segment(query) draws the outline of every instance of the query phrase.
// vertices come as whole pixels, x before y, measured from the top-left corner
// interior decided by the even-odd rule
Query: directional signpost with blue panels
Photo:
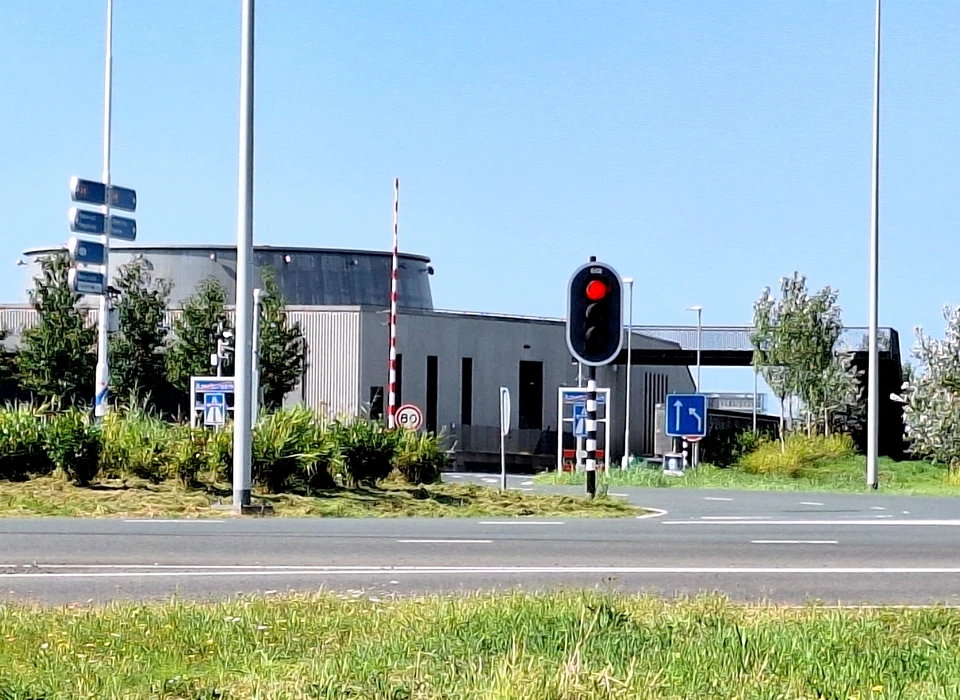
[[[204,424],[208,426],[221,427],[225,424],[226,408],[225,394],[221,392],[204,393]]]
[[[692,437],[701,438],[707,435],[707,396],[703,394],[668,394],[665,401],[665,435],[672,437]]]

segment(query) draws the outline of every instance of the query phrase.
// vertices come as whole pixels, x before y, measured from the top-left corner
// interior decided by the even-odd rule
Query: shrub
[[[100,455],[100,467],[103,477],[124,478],[132,476],[158,482],[166,478],[174,435],[170,425],[140,408],[112,410],[101,422],[102,445]]]
[[[161,473],[164,478],[180,480],[185,486],[195,482],[205,473],[208,479],[216,482],[218,473],[212,462],[208,447],[211,436],[216,435],[207,430],[186,426],[169,426],[170,435],[165,454],[166,462]]]
[[[87,485],[96,478],[99,471],[99,463],[101,440],[100,426],[92,424],[87,413],[77,408],[71,408],[64,412],[53,415],[45,424],[43,428],[44,447],[51,464],[79,485]]]
[[[793,478],[801,476],[803,469],[825,460],[838,459],[853,456],[855,452],[853,440],[849,435],[817,436],[807,436],[803,434],[792,434],[787,437],[784,448],[777,442],[765,440],[754,450],[741,458],[739,466],[749,473],[785,476]]]
[[[447,452],[442,445],[442,438],[432,434],[422,434],[414,431],[400,430],[394,462],[396,468],[403,478],[410,484],[435,483],[440,480],[441,473],[448,465],[450,460]]]
[[[362,419],[356,419],[345,423],[336,423],[333,427],[332,436],[336,441],[345,479],[349,485],[373,485],[387,477],[391,473],[398,445],[398,431],[387,431],[379,422]]]
[[[331,488],[334,484],[329,468],[339,455],[339,449],[332,433],[325,428],[315,412],[303,406],[297,406],[262,416],[254,428],[253,435],[253,479],[275,493],[285,490],[307,490]]]
[[[48,473],[52,468],[45,449],[41,427],[41,417],[31,405],[18,405],[20,406],[0,410],[0,479],[13,480],[22,480],[32,474],[37,475]]]
[[[230,481],[232,477],[233,455],[233,423],[227,423],[221,430],[213,431],[203,428],[197,428],[205,435],[202,439],[204,443],[206,467],[209,479],[216,482]]]
[[[727,467],[736,463],[745,455],[757,447],[760,442],[759,436],[754,435],[753,431],[736,426],[712,429],[700,444],[701,461],[720,467]]]

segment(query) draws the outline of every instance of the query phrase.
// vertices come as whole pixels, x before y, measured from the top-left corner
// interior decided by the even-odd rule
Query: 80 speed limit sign
[[[406,404],[399,407],[396,414],[396,423],[399,427],[411,430],[419,430],[423,424],[424,420],[423,414],[420,408],[412,404]]]

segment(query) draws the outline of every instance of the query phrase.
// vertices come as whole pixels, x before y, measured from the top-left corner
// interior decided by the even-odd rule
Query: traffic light
[[[604,263],[590,262],[577,269],[571,278],[568,290],[567,341],[571,353],[577,360],[586,365],[596,366],[608,364],[619,354],[622,346],[622,284],[620,276],[612,267]]]

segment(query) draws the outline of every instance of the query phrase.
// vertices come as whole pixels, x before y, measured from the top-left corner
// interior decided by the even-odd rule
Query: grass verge
[[[461,699],[590,700],[719,698],[745,700],[818,698],[869,699],[960,697],[960,610],[940,608],[910,610],[744,607],[714,597],[674,602],[591,593],[532,596],[514,593],[450,598],[384,599],[329,594],[290,598],[246,598],[218,603],[113,604],[98,609],[0,606],[0,698],[62,700],[142,697],[208,699]]]
[[[624,471],[612,470],[609,475],[601,475],[598,482],[612,486],[709,488],[720,489],[864,492],[866,461],[862,456],[822,460],[800,467],[796,476],[777,474],[751,474],[737,467],[719,468],[707,465],[689,471],[682,477],[665,476],[659,468],[635,467]],[[960,496],[960,481],[950,477],[945,467],[919,461],[897,462],[884,458],[879,463],[880,492],[908,495]],[[576,474],[548,472],[538,475],[535,480],[538,484],[553,485],[583,485],[585,476],[582,472]]]
[[[614,499],[601,498],[590,500],[580,497],[532,494],[528,492],[509,491],[502,493],[492,488],[470,485],[441,484],[422,486],[386,482],[381,488],[325,490],[311,496],[255,494],[255,500],[271,503],[277,515],[291,517],[510,517],[514,516],[623,517],[639,515],[645,512]],[[89,487],[78,487],[57,477],[42,477],[24,482],[0,482],[0,517],[63,516],[144,518],[149,517],[224,517],[224,512],[210,507],[220,499],[229,504],[231,492],[229,486],[189,489],[172,482],[157,484],[135,480],[105,482]]]

